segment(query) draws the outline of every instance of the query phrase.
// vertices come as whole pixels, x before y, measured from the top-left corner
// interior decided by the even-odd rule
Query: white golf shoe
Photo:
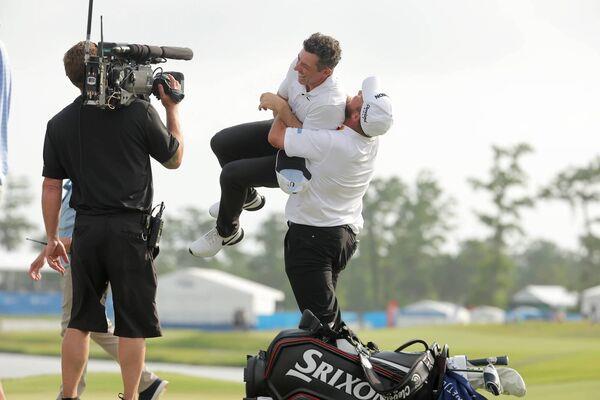
[[[211,257],[215,255],[225,246],[231,246],[240,242],[244,236],[244,232],[242,228],[239,228],[235,233],[230,236],[225,238],[218,234],[216,227],[209,231],[199,239],[192,243],[189,248],[189,252],[193,255],[199,257]]]
[[[243,204],[242,209],[248,211],[257,211],[264,207],[266,200],[264,196],[256,192],[256,196]],[[218,218],[219,211],[220,207],[220,202],[215,202],[209,209],[209,215],[214,218]]]

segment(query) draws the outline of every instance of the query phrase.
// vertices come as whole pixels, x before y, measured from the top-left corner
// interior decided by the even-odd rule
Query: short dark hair
[[[63,60],[65,71],[67,76],[75,86],[83,90],[84,77],[85,73],[84,68],[85,46],[86,41],[81,41],[70,48],[65,54]],[[97,56],[97,45],[90,41],[90,55]]]
[[[342,52],[338,41],[331,37],[318,32],[311,35],[308,39],[304,40],[303,45],[304,50],[310,53],[317,55],[319,59],[317,66],[319,70],[328,67],[334,70],[341,58],[341,54]]]

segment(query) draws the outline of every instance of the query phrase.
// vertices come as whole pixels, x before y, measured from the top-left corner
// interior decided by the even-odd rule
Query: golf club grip
[[[499,356],[495,357],[491,357],[479,359],[470,359],[466,360],[472,365],[475,366],[484,366],[489,364],[507,366],[509,363],[508,356]]]

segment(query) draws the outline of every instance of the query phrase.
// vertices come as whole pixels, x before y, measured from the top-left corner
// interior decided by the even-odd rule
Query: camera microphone
[[[157,58],[185,60],[191,60],[193,57],[193,52],[190,48],[163,46],[157,46],[133,44],[118,44],[111,48],[112,53],[118,55],[126,55],[130,58],[138,62],[142,62],[150,59]]]
[[[164,46],[160,46],[163,51],[163,57],[168,59],[187,60],[191,60],[193,57],[193,51],[188,48],[178,47]]]

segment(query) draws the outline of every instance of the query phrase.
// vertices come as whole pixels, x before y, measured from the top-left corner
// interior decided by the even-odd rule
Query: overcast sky
[[[183,72],[186,77],[186,97],[180,109],[186,147],[184,163],[178,171],[167,171],[155,164],[155,201],[165,200],[169,211],[191,204],[206,208],[219,198],[219,166],[208,145],[212,135],[224,127],[269,117],[257,109],[259,95],[265,91],[275,91],[305,38],[317,30],[338,38],[344,53],[335,72],[350,95],[357,91],[364,76],[378,75],[393,102],[395,125],[382,139],[376,175],[385,177],[396,175],[411,183],[419,170],[428,169],[438,178],[446,192],[458,201],[457,229],[450,242],[484,234],[472,211],[485,206],[490,199],[473,192],[466,181],[468,177],[485,177],[492,160],[491,146],[529,142],[536,151],[524,159],[524,168],[530,173],[531,191],[548,182],[558,171],[570,165],[584,165],[600,152],[600,2],[593,0],[513,0],[491,1],[477,0],[303,1],[271,0],[243,1],[221,0],[216,1],[95,0],[92,40],[99,41],[99,16],[104,15],[104,34],[107,41],[191,47],[196,55],[191,62],[169,61],[164,68]],[[41,225],[39,202],[45,123],[78,94],[64,75],[62,56],[72,44],[85,38],[87,0],[0,0],[0,37],[10,55],[14,84],[10,138],[10,167],[12,176],[26,176],[33,183],[36,200],[30,212]],[[542,204],[524,215],[524,226],[529,237],[550,239],[565,247],[575,248],[581,224],[564,204]],[[263,212],[243,214],[242,223],[250,237],[258,222],[272,211],[283,211],[285,193],[271,189]],[[154,105],[162,112],[162,107],[153,99]]]

